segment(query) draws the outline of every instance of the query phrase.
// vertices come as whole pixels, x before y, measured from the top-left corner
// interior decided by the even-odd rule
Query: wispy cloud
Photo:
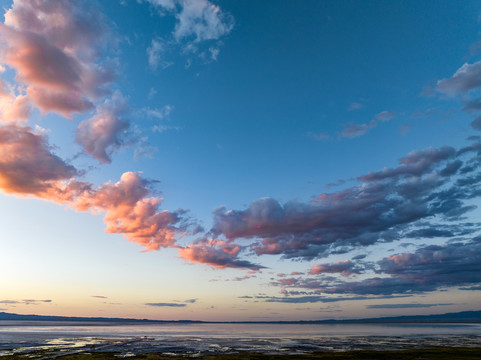
[[[347,111],[354,111],[362,109],[364,106],[364,105],[358,102],[354,102],[352,103],[348,106]]]
[[[388,121],[395,117],[396,111],[383,111],[377,114],[376,114],[374,119],[366,123],[359,124],[354,122],[349,122],[343,130],[341,131],[340,136],[346,138],[356,138],[361,136],[367,133],[371,129],[379,125],[379,121],[384,122]]]
[[[162,302],[158,303],[145,303],[144,305],[148,306],[159,307],[183,307],[187,306],[186,304],[182,303],[165,303]]]
[[[427,308],[439,306],[446,306],[453,305],[453,303],[444,303],[434,304],[412,303],[403,303],[401,304],[377,304],[367,305],[366,308],[371,309],[402,309],[423,308]]]
[[[43,303],[50,303],[53,301],[49,299],[45,300],[29,299],[23,299],[21,300],[0,300],[0,304],[13,305],[17,304],[30,305],[37,305]]]
[[[160,16],[164,16],[167,14],[175,15],[176,23],[170,37],[158,38],[153,39],[151,45],[147,50],[149,63],[152,69],[165,68],[173,64],[167,58],[168,48],[175,45],[181,46],[182,50],[185,54],[194,53],[201,57],[212,61],[216,61],[220,51],[221,41],[219,40],[231,32],[234,26],[234,18],[229,14],[225,12],[218,6],[207,0],[147,0],[151,5],[159,11]]]

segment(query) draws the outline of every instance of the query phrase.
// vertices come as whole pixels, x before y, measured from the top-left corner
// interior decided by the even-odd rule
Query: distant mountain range
[[[366,318],[362,319],[337,320],[333,319],[329,320],[297,321],[244,321],[222,322],[216,322],[189,320],[167,321],[143,319],[121,318],[89,317],[44,316],[42,315],[25,315],[12,313],[0,312],[0,320],[19,321],[36,321],[73,322],[102,322],[125,323],[274,323],[305,324],[324,323],[328,324],[337,323],[481,323],[481,311],[466,311],[462,312],[430,315],[399,316],[393,317]]]

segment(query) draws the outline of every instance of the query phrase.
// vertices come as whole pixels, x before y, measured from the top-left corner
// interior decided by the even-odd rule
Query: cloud
[[[328,135],[324,133],[316,133],[308,132],[307,135],[308,137],[313,139],[317,141],[321,141],[329,139],[329,135]]]
[[[50,303],[53,301],[49,299],[47,300],[41,300],[29,299],[25,299],[21,301],[26,305],[36,305],[40,303]]]
[[[318,295],[307,295],[309,296],[293,297],[263,297],[265,298],[264,302],[268,302],[269,303],[273,302],[278,303],[328,303],[344,301],[374,300],[381,299],[390,299],[394,296],[380,296],[376,297],[366,296],[337,297],[329,297]]]
[[[0,123],[21,123],[27,121],[32,111],[30,102],[29,98],[25,95],[15,93],[11,86],[6,86],[2,79],[0,79]]]
[[[481,281],[481,237],[477,236],[467,241],[452,241],[442,245],[431,245],[420,248],[413,252],[409,252],[393,255],[382,259],[376,263],[376,272],[379,276],[367,278],[359,281],[347,281],[336,278],[298,278],[290,284],[272,281],[271,285],[299,289],[304,289],[332,295],[367,296],[407,296],[449,288],[456,287],[466,290],[480,290],[477,286]]]
[[[15,304],[32,305],[36,305],[40,303],[50,303],[53,301],[49,299],[44,300],[30,299],[24,299],[22,300],[0,300],[0,304],[14,305]]]
[[[230,33],[234,26],[234,20],[232,16],[224,11],[218,6],[207,0],[146,0],[152,5],[159,10],[160,15],[173,14],[176,19],[176,23],[172,33],[172,41],[159,38],[153,39],[151,45],[147,51],[150,66],[154,69],[169,67],[172,63],[166,60],[164,56],[166,49],[166,43],[182,45],[184,53],[199,53],[199,56],[216,61],[219,53],[220,39]],[[208,43],[204,50],[200,52],[199,48],[204,43]]]
[[[91,118],[80,123],[76,131],[76,141],[83,146],[86,152],[102,163],[111,163],[111,153],[122,146],[128,136],[129,121],[126,116],[129,110],[127,103],[127,99],[117,90],[111,98],[107,99],[97,107],[96,114]]]
[[[87,5],[81,2],[37,0],[39,1],[16,1],[5,15],[5,23],[0,25],[0,44],[4,51],[3,62],[17,71],[16,80],[26,86],[26,94],[31,102],[43,112],[55,112],[69,118],[75,113],[81,113],[93,108],[93,100],[110,92],[105,87],[115,79],[116,67],[113,63],[98,61],[107,45],[113,43],[108,20],[96,8],[95,4]]]
[[[481,109],[481,98],[476,99],[471,101],[471,100],[466,101],[464,106],[463,109],[463,110],[468,111],[480,111]]]
[[[390,120],[395,117],[396,111],[383,111],[375,115],[375,119],[372,120],[368,123],[364,123],[360,124],[353,122],[349,122],[343,130],[341,131],[340,136],[346,138],[356,138],[361,136],[368,132],[369,130],[379,125],[379,121],[385,122]]]
[[[151,45],[148,49],[147,47],[148,62],[150,67],[154,70],[161,69],[165,69],[174,64],[164,59],[164,54],[166,53],[167,43],[161,38],[157,38],[152,40]]]
[[[24,196],[33,196],[58,203],[65,204],[79,211],[91,211],[95,213],[105,212],[104,220],[107,225],[107,233],[122,233],[126,238],[143,246],[148,250],[154,250],[164,247],[175,246],[176,237],[188,232],[189,225],[185,212],[181,210],[170,212],[166,210],[160,211],[159,207],[163,199],[158,197],[150,197],[152,192],[149,188],[149,182],[141,178],[139,174],[131,172],[124,173],[118,183],[104,183],[95,189],[92,184],[76,180],[81,173],[71,165],[66,163],[52,152],[45,135],[34,133],[30,127],[10,124],[0,127],[0,188],[3,192]]]
[[[181,303],[145,303],[144,305],[148,306],[159,307],[184,307],[188,305]]]
[[[375,119],[383,122],[388,121],[395,117],[396,113],[395,111],[383,111],[377,114],[376,113]]]
[[[194,299],[190,299],[184,300],[184,303],[194,303],[199,299],[195,298]]]
[[[445,306],[454,305],[451,303],[429,304],[415,303],[414,303],[406,303],[402,304],[379,304],[367,305],[366,308],[371,309],[402,309],[421,308],[428,308],[438,306]]]
[[[376,121],[371,121],[371,122],[363,124],[359,124],[352,122],[348,123],[346,128],[341,131],[340,136],[346,138],[354,138],[359,137],[363,135],[369,130],[377,125]]]
[[[79,211],[105,212],[104,220],[107,225],[106,232],[123,234],[130,241],[135,242],[145,247],[146,251],[157,250],[161,247],[175,247],[176,235],[187,231],[187,226],[184,222],[183,211],[170,212],[166,210],[159,211],[159,207],[163,199],[158,197],[148,197],[151,192],[148,188],[149,183],[136,173],[126,171],[117,183],[104,183],[95,190],[86,191],[76,198],[71,206]]]
[[[359,274],[364,270],[360,267],[357,267],[355,263],[354,263],[349,260],[345,260],[337,262],[328,264],[329,263],[318,264],[313,266],[309,272],[312,275],[327,273],[339,273],[344,276],[348,276],[354,274]]]
[[[355,102],[352,103],[348,106],[347,111],[355,111],[363,108],[364,107],[361,103]]]
[[[169,117],[169,116],[172,112],[174,110],[174,106],[170,105],[166,105],[159,109],[157,109],[145,108],[144,110],[146,115],[149,117],[155,118],[159,120],[162,120]]]
[[[452,77],[440,80],[437,83],[435,89],[439,92],[452,97],[458,94],[467,92],[477,88],[481,86],[481,61],[471,64],[466,63],[460,68],[456,71]]]
[[[194,38],[195,42],[218,39],[227,34],[232,30],[234,23],[232,16],[223,12],[219,7],[206,0],[182,0],[177,2],[182,9],[175,15],[178,21],[173,34],[175,39],[179,41],[185,38]]]
[[[476,130],[481,130],[481,116],[479,116],[475,118],[476,119],[471,122],[471,124],[472,128]]]
[[[193,244],[179,249],[179,253],[183,259],[192,262],[197,262],[206,264],[218,268],[245,268],[255,270],[261,269],[265,267],[252,263],[246,260],[242,260],[238,258],[239,252],[242,250],[240,246],[231,242],[212,239],[200,239]]]
[[[273,198],[263,198],[253,201],[245,210],[237,210],[221,207],[213,211],[214,224],[211,230],[214,237],[224,236],[230,241],[243,238],[254,240],[249,247],[258,254],[280,254],[287,258],[302,258],[308,260],[329,255],[346,253],[354,248],[364,247],[381,242],[389,242],[403,238],[406,234],[417,235],[428,234],[429,228],[434,229],[440,224],[449,224],[455,232],[461,234],[471,231],[469,224],[463,223],[463,216],[477,207],[467,202],[481,196],[481,176],[474,175],[480,165],[479,158],[481,144],[476,142],[458,151],[452,147],[430,148],[411,152],[401,159],[398,166],[363,175],[358,178],[363,183],[336,193],[323,193],[310,202],[289,201],[283,205]],[[432,220],[431,224],[422,224],[428,219]]]
[[[73,166],[66,163],[52,152],[45,136],[34,132],[29,127],[10,124],[0,127],[0,189],[6,193],[11,193],[24,196],[31,195],[61,203],[72,200],[76,193],[83,191],[84,185],[80,182],[76,181],[72,178],[80,174]]]
[[[93,295],[95,296],[92,296],[90,297],[102,299],[106,299],[109,297],[103,296]]]
[[[36,1],[16,1],[5,15],[5,23],[0,25],[0,46],[3,55],[1,61],[15,70],[18,86],[6,93],[3,82],[0,93],[0,112],[2,121],[27,121],[34,105],[44,113],[53,112],[70,119],[77,113],[84,113],[96,108],[96,114],[91,118],[80,123],[76,133],[76,141],[84,147],[86,152],[102,163],[109,163],[111,154],[122,145],[129,123],[126,116],[128,108],[126,100],[117,90],[110,98],[104,99],[112,94],[110,87],[117,76],[118,65],[116,59],[105,56],[106,49],[115,48],[116,38],[111,30],[112,24],[99,10],[95,3],[73,2],[64,0],[53,2],[46,0]]]

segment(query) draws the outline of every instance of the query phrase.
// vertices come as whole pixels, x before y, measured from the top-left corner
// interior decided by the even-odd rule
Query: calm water
[[[59,355],[66,352],[105,351],[115,351],[127,356],[138,352],[160,352],[166,354],[181,354],[194,356],[211,353],[228,353],[240,351],[255,351],[267,353],[302,353],[321,350],[332,351],[339,351],[355,349],[400,349],[436,346],[481,346],[481,324],[174,324],[112,324],[100,323],[87,325],[79,323],[0,321],[0,355],[44,349],[55,349]]]

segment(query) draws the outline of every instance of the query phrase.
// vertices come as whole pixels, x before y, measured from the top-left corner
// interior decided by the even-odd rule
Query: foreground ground
[[[445,348],[423,349],[395,351],[359,351],[337,352],[319,352],[303,355],[299,354],[293,355],[276,355],[248,353],[209,355],[198,357],[194,359],[209,360],[282,360],[310,360],[314,359],[329,360],[353,360],[357,359],[370,360],[384,359],[395,360],[427,359],[446,360],[477,360],[481,359],[481,347],[477,348]],[[62,356],[55,356],[55,358],[63,360],[119,360],[124,358],[117,353],[103,352],[91,353],[74,354]],[[188,359],[188,357],[178,356],[168,356],[151,353],[146,354],[139,354],[127,357],[130,360],[165,360]],[[26,355],[11,355],[1,356],[0,360],[31,360],[33,353]],[[49,356],[48,353],[37,353],[34,358],[39,359],[52,359],[54,356]]]

